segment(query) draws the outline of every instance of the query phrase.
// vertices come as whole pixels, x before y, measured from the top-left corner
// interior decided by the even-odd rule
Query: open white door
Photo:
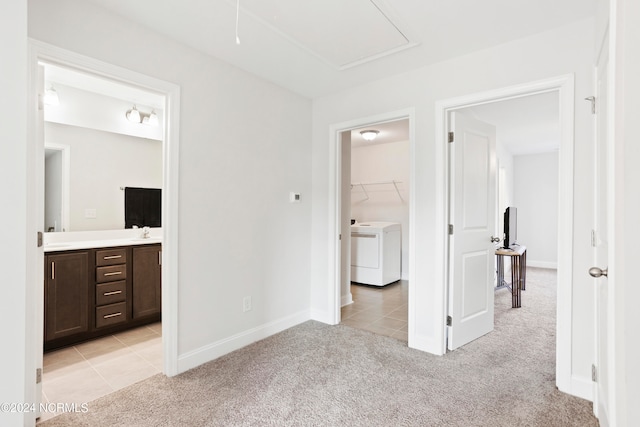
[[[36,216],[38,223],[38,231],[44,233],[44,136],[44,100],[45,86],[44,67],[39,64],[38,69],[37,91],[38,95],[37,117],[36,124],[36,171],[35,184],[37,197],[36,206]],[[35,356],[36,368],[37,375],[36,375],[35,406],[37,409],[36,418],[41,417],[40,406],[42,395],[43,351],[44,335],[44,252],[41,240],[37,252],[36,265],[41,267],[37,269],[36,277],[39,288],[37,295],[41,296],[35,304],[36,319],[34,328],[37,352]]]
[[[611,347],[610,342],[612,338],[608,333],[609,300],[608,295],[611,284],[607,279],[609,240],[608,222],[609,212],[613,205],[608,198],[608,177],[610,161],[610,156],[608,132],[608,109],[609,95],[608,90],[609,68],[608,40],[604,41],[602,51],[599,56],[596,69],[596,100],[592,101],[596,107],[596,145],[595,152],[594,213],[595,223],[592,242],[594,249],[594,267],[588,272],[594,277],[595,295],[595,322],[596,342],[594,372],[594,412],[603,427],[609,425],[609,404],[610,400],[609,379],[610,373],[608,352]]]
[[[454,136],[450,148],[450,162],[449,209],[450,215],[449,266],[448,349],[453,350],[493,330],[494,324],[494,298],[495,246],[491,239],[495,224],[495,187],[496,174],[495,159],[495,127],[459,113],[453,112],[450,118],[450,130]]]

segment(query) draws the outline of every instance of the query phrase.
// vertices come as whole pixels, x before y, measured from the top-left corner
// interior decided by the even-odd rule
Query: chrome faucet
[[[142,228],[142,238],[144,238],[145,239],[150,237],[150,228],[147,226],[146,226]]]

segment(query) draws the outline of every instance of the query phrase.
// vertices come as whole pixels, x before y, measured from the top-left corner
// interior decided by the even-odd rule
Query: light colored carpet
[[[508,426],[597,426],[590,402],[561,393],[555,389],[555,271],[529,268],[522,309],[511,309],[509,291],[501,290],[496,293],[495,331],[441,358],[408,348],[404,342],[343,326],[330,326],[310,321],[258,342],[173,378],[158,375],[90,403],[87,414],[64,414],[40,424],[44,427],[65,426]]]

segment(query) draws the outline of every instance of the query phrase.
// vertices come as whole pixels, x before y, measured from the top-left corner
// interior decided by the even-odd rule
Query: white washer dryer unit
[[[381,286],[400,280],[401,276],[401,227],[400,223],[384,222],[366,222],[364,223],[357,223],[351,226],[351,281],[358,283]]]

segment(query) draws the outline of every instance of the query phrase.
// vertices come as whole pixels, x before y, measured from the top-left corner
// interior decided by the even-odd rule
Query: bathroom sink
[[[146,238],[139,237],[131,239],[131,240],[137,242],[142,242],[146,241],[151,242],[159,242],[163,239],[160,237],[150,237]]]

